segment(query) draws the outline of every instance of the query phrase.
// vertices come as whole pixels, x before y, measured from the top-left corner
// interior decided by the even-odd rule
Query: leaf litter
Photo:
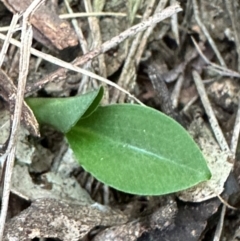
[[[221,150],[212,133],[208,126],[204,122],[201,118],[198,118],[193,121],[190,126],[188,130],[196,142],[199,146],[204,156],[208,166],[212,174],[212,176],[210,180],[199,184],[185,191],[179,193],[178,196],[181,200],[191,202],[201,202],[210,199],[219,195],[223,192],[225,183],[233,167],[233,160],[230,160],[230,152]]]
[[[222,78],[223,83],[225,81],[223,77],[225,73],[229,75],[229,71],[221,70],[222,76],[216,76],[216,68],[219,72],[218,61],[211,52],[215,52],[210,49],[206,39],[205,32],[201,30],[199,21],[195,19],[196,15],[195,14],[198,9],[195,1],[194,9],[195,13],[191,14],[191,1],[187,1],[187,4],[183,6],[186,14],[179,18],[179,20],[182,24],[177,27],[180,35],[179,47],[173,44],[176,33],[176,27],[173,36],[167,21],[164,22],[163,26],[159,25],[154,29],[154,33],[150,36],[147,49],[150,53],[150,57],[147,55],[146,59],[150,58],[151,60],[157,57],[161,59],[163,63],[167,66],[170,72],[180,66],[181,73],[184,73],[184,80],[182,90],[192,89],[192,78],[188,73],[191,66],[198,69],[199,73],[210,79]],[[172,204],[173,216],[169,211],[169,219],[161,220],[160,223],[166,223],[166,229],[163,229],[159,226],[157,226],[158,220],[155,226],[149,226],[146,229],[145,224],[141,227],[142,222],[135,218],[135,221],[131,220],[131,211],[128,212],[127,217],[121,213],[120,215],[122,223],[114,223],[114,218],[109,217],[112,219],[109,223],[105,223],[105,225],[114,227],[102,231],[99,235],[92,236],[92,240],[107,240],[107,233],[111,233],[110,237],[114,237],[115,240],[137,240],[164,240],[174,238],[174,240],[199,240],[202,235],[204,229],[209,230],[207,223],[208,218],[215,214],[220,204],[219,200],[215,198],[208,201],[193,205],[188,203],[178,203],[177,211],[174,202],[168,201],[166,204],[162,203],[163,208],[159,210],[160,214],[164,210],[168,210],[170,204]],[[201,12],[202,23],[208,28],[209,33],[212,37],[215,44],[221,53],[227,66],[231,69],[236,70],[238,69],[235,58],[235,48],[228,45],[224,38],[228,38],[228,41],[235,41],[236,35],[236,26],[232,25],[233,18],[230,19],[227,13],[235,10],[228,5],[227,7],[228,11],[225,9],[226,7],[223,2],[216,3],[217,8],[212,8],[211,3],[205,1],[199,3]],[[215,189],[214,193],[220,194],[223,190],[224,183],[232,166],[232,165],[227,159],[227,154],[219,148],[208,126],[205,125],[205,119],[199,123],[203,130],[198,130],[199,137],[194,134],[193,135],[206,157],[210,156],[210,160],[212,164],[216,164],[215,160],[218,158],[226,170],[224,170],[217,168],[222,178],[218,186],[217,180],[214,182],[217,186],[213,188]],[[224,134],[229,138],[231,137],[231,129],[227,128],[228,125],[232,126],[229,119],[230,117],[234,119],[233,116],[237,107],[239,98],[237,93],[228,93],[230,105],[232,109],[230,111],[227,106],[222,109],[219,104],[223,97],[217,97],[217,94],[212,96],[212,100],[217,104],[213,107],[218,119],[221,119],[221,116],[229,116],[224,123],[220,122],[224,130]],[[34,217],[37,217],[39,213],[36,213],[36,208],[42,208],[44,209],[49,206],[49,208],[56,208],[56,218],[61,210],[77,210],[80,208],[75,206],[71,207],[72,204],[65,209],[63,208],[67,205],[65,201],[53,201],[50,199],[43,199],[33,201],[31,206],[22,213],[22,217],[33,217],[32,221],[35,221]],[[188,61],[184,51],[190,50],[191,46],[184,40],[189,39],[186,30],[187,28],[195,34],[199,36],[200,42],[204,46],[203,53],[208,56],[210,60],[217,63],[210,68],[203,62],[201,57],[193,58],[195,62],[191,59]],[[76,168],[73,164],[73,169],[66,172],[62,171],[62,174],[67,175],[66,181],[73,174],[75,174],[84,187],[84,183],[88,185],[91,194],[95,193],[95,197],[99,202],[103,203],[102,194],[106,195],[103,190],[107,190],[90,177],[85,173],[81,171],[80,173],[76,172]],[[71,78],[71,73],[68,74],[68,78],[64,77],[64,72],[61,79],[61,74],[60,74],[57,81],[64,81],[63,88],[54,93],[54,87],[47,93],[48,95],[57,96],[69,95],[73,89],[75,92],[78,88],[80,77],[76,78]],[[127,51],[124,52],[122,46],[116,46],[113,50],[106,53],[105,56],[111,57],[110,63],[113,63],[107,72],[112,74],[117,72],[125,59],[126,53]],[[46,186],[43,185],[43,179],[40,179],[40,185],[32,182],[35,181],[39,181],[35,176],[35,174],[40,172],[30,168],[33,179],[29,178],[26,167],[22,168],[17,163],[16,170],[21,171],[28,179],[30,184],[37,190],[42,189],[41,184],[45,188],[49,189],[47,193],[51,192],[51,186],[55,186],[54,181],[49,181],[45,182]],[[151,213],[145,217],[149,217],[143,220],[148,224],[152,223],[149,220],[157,209],[160,202],[154,201],[155,211],[147,209],[151,205],[151,201],[155,199],[153,198],[142,200],[139,198],[141,204],[138,210],[135,209],[135,217],[140,217],[142,214],[141,209]],[[112,189],[108,190],[109,196],[104,199],[109,201],[114,207],[119,207],[120,200],[131,200],[133,207],[136,202],[137,201],[116,192]],[[149,80],[146,80],[146,77],[141,71],[137,73],[137,79],[138,87],[133,90],[135,94],[143,101],[142,97],[146,89],[144,87]],[[211,198],[213,195],[212,188],[204,192],[198,187],[196,191],[189,194],[188,201],[200,200]],[[39,229],[36,233],[32,232],[31,235],[35,237],[57,237],[60,239],[73,240],[73,236],[66,237],[64,233],[48,233],[47,228],[44,230]],[[87,229],[83,231],[83,236],[75,231],[72,232],[76,237],[80,238],[87,234],[91,233],[90,230],[101,223],[97,221],[91,224],[93,218],[88,219],[88,215],[84,213],[87,225]],[[57,158],[55,147],[45,143],[45,144],[55,158],[49,160],[50,165],[48,165],[40,170],[48,170],[51,175],[51,166],[57,160],[55,159],[61,160],[62,156],[60,154]],[[121,8],[121,4],[124,5],[121,1],[113,4],[107,1],[106,2],[106,10],[120,12],[125,10]],[[144,100],[144,103],[155,107],[156,108],[160,108],[161,104],[151,95]],[[30,76],[37,84],[39,80],[39,73],[36,73],[34,69],[34,64],[35,60],[32,59],[33,66],[30,66]],[[9,227],[15,227],[18,225],[23,225],[21,222],[21,213],[18,218],[10,220]],[[40,65],[39,71],[43,76],[52,72],[53,68],[48,65],[45,69]],[[12,56],[6,60],[4,67],[7,70],[12,64],[11,60]],[[115,23],[116,25],[120,23],[120,28],[123,28],[117,34],[126,29],[128,23],[124,26],[123,21],[116,22]],[[84,227],[83,223],[79,222],[76,226],[72,226],[72,228],[77,227],[78,230],[82,231]],[[141,14],[145,11],[146,5],[142,4],[139,8],[138,14]],[[230,236],[237,238],[238,234],[232,227]],[[86,24],[86,20],[79,20],[81,26],[85,27],[85,32],[87,32]],[[40,217],[43,220],[47,219],[49,210],[48,208],[44,214]],[[173,82],[179,76],[171,75],[167,77]],[[89,84],[85,84],[82,89],[91,89],[93,85]],[[129,232],[134,232],[134,229],[138,231],[138,236],[131,236]],[[103,211],[105,206],[100,208],[100,221],[103,217]],[[116,32],[110,37],[106,37],[105,33],[104,33],[103,41],[108,40],[116,34]],[[180,94],[180,98],[176,106],[181,105],[181,100],[184,96]],[[18,158],[19,163],[22,159],[31,160],[22,156]],[[71,232],[66,226],[61,228],[64,230],[69,230],[65,232]],[[101,25],[100,31],[104,26],[103,21],[100,21]],[[185,101],[192,97],[195,96],[185,96]],[[76,10],[74,1],[70,4]],[[94,209],[87,207],[87,213]],[[239,90],[239,85],[235,83],[235,88]],[[238,7],[237,3],[233,3],[236,10]],[[24,142],[27,142],[27,137],[25,134],[24,138]],[[47,38],[51,40],[52,36],[46,35]],[[124,232],[125,236],[119,236],[119,234]],[[94,212],[94,216],[97,216],[98,211]],[[110,32],[106,27],[104,32]],[[66,37],[75,35],[76,33],[65,36]],[[58,182],[59,187],[65,184],[59,184],[62,182]],[[83,6],[79,4],[78,8],[83,8]],[[86,41],[90,42],[91,38],[89,37]],[[17,229],[11,228],[13,233]],[[69,218],[64,220],[68,220],[77,221]],[[27,218],[25,224],[30,222]],[[124,210],[124,204],[120,210]],[[97,67],[95,67],[95,71],[98,72]],[[54,54],[60,57],[55,51]],[[3,1],[7,6],[7,1]],[[236,14],[232,16],[238,17],[238,15]],[[116,75],[112,78],[116,80]],[[29,195],[25,193],[23,197]],[[42,41],[35,36],[41,43]],[[192,91],[193,95],[197,92]],[[69,180],[70,184],[75,185]],[[41,24],[40,22],[36,22],[36,24]],[[178,56],[184,56],[184,59]],[[98,62],[93,64],[97,66]],[[56,83],[55,87],[60,85]],[[171,83],[169,86],[171,92]],[[211,84],[206,87],[212,87]],[[240,221],[237,220],[235,224],[237,228],[236,223]],[[12,73],[5,72],[9,75]],[[205,142],[206,139],[211,141]],[[115,199],[117,194],[118,200]],[[215,85],[219,84],[215,81]],[[199,104],[195,99],[195,103]],[[58,171],[57,167],[54,171]],[[40,222],[38,218],[36,222]],[[192,234],[196,234],[193,238]],[[141,239],[137,237],[141,235]],[[2,4],[2,8],[5,9],[5,8]],[[3,10],[3,15],[6,13]],[[28,160],[28,165],[31,165]],[[216,169],[215,166],[211,169]],[[223,12],[227,14],[220,14]],[[175,23],[173,20],[171,24]],[[69,43],[67,41],[63,44]],[[57,194],[50,194],[57,196]],[[58,223],[56,227],[59,228]],[[190,125],[193,126],[194,122]],[[57,221],[53,224],[56,225]],[[43,139],[47,139],[45,136]],[[204,145],[207,147],[204,149]],[[120,226],[114,226],[116,224]],[[228,235],[225,232],[224,235]],[[58,23],[59,20],[55,21]],[[200,131],[207,130],[204,132]]]

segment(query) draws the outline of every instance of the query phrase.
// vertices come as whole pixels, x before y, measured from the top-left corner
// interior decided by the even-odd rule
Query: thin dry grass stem
[[[59,18],[62,19],[82,18],[91,17],[102,17],[106,16],[113,17],[128,17],[128,13],[106,12],[89,12],[87,13],[80,12],[76,13],[71,13],[63,14],[59,15]],[[9,30],[10,26],[3,26],[5,27],[0,27],[0,32],[5,32]],[[136,14],[135,17],[136,18],[142,19],[142,15]],[[19,23],[17,26],[16,24],[16,28],[18,28],[20,27]]]
[[[233,210],[237,210],[238,209],[234,207],[229,204],[223,199],[222,198],[219,194],[218,197],[223,204],[221,212],[221,215],[217,226],[213,240],[214,241],[219,241],[221,240],[221,236],[223,228],[224,220],[226,212],[226,209],[227,207]]]
[[[199,96],[200,97],[205,110],[207,115],[208,116],[211,127],[220,147],[223,151],[228,151],[230,155],[230,150],[225,138],[219,125],[215,115],[212,108],[209,100],[206,93],[204,85],[200,76],[197,71],[194,70],[192,73],[193,77]]]
[[[86,92],[88,88],[89,80],[90,80],[88,75],[83,75],[80,83],[78,89],[77,93],[80,94],[80,93],[84,93]],[[91,71],[92,71],[91,63],[90,61],[84,65],[84,69]],[[93,85],[96,84],[96,85],[98,84],[94,82],[96,81],[94,79],[90,79],[92,80],[93,83],[94,81]]]
[[[181,25],[179,24],[178,28],[184,31],[181,32],[181,41],[179,47],[176,51],[176,56],[178,56],[180,52],[181,53],[183,47],[182,45],[186,42],[186,38],[190,35],[189,34],[188,28],[192,18],[192,2],[191,0],[187,0],[185,5],[183,18],[181,22]]]
[[[76,34],[77,34],[78,38],[83,54],[85,54],[90,51],[89,50],[87,42],[80,27],[79,27],[78,23],[76,19],[72,19],[71,21],[75,30]],[[87,75],[83,75],[82,78],[81,82],[78,89],[78,93],[84,92],[86,85],[89,81],[89,77]],[[70,14],[73,14],[73,11],[70,6],[68,1],[66,0],[64,0],[65,5],[67,9]],[[84,69],[91,70],[91,61],[90,61],[84,65]]]
[[[9,26],[2,26],[4,27],[0,27],[0,32],[8,32],[11,27]],[[18,24],[16,24],[15,28],[19,28],[21,26]]]
[[[106,12],[90,12],[92,13],[88,12],[90,13],[71,13],[63,14],[59,15],[59,18],[64,19],[78,18],[95,17],[102,17],[106,16],[119,17],[127,17],[127,14],[125,13]],[[138,19],[139,18],[143,17],[141,15],[137,15]]]
[[[235,156],[236,154],[236,152],[239,139],[240,127],[240,97],[239,100],[238,108],[235,121],[233,131],[231,142],[230,149]]]
[[[203,83],[206,84],[210,84],[216,81],[216,78],[209,78],[211,79],[207,79],[203,80]]]
[[[31,4],[26,10],[23,15],[22,28],[21,39],[20,54],[19,71],[19,75],[17,93],[10,96],[10,100],[15,100],[15,106],[14,113],[12,119],[12,123],[9,140],[6,152],[7,157],[6,160],[6,168],[4,178],[4,184],[2,198],[2,204],[0,220],[0,240],[2,240],[7,213],[11,184],[11,180],[14,163],[15,157],[16,146],[18,129],[20,124],[23,100],[24,100],[24,94],[26,83],[29,66],[30,51],[32,40],[33,33],[32,31],[32,27],[29,23],[29,19],[31,15],[43,2],[42,0],[34,0]]]
[[[62,14],[58,16],[62,19],[78,18],[87,17],[100,17],[104,16],[121,17],[127,17],[128,15],[127,13],[123,13],[109,12],[89,12],[87,13],[78,13],[66,14]],[[140,18],[141,20],[142,16],[140,15],[136,15],[136,18]]]
[[[203,105],[207,114],[209,118],[209,121],[215,136],[222,150],[227,151],[228,151],[230,156],[232,156],[233,151],[231,147],[230,151],[229,148],[224,136],[219,126],[216,118],[213,111],[208,98],[205,90],[204,85],[199,74],[195,71],[193,71],[193,75],[194,81],[196,86]],[[226,206],[232,209],[236,209],[236,208],[230,205],[219,195],[218,196],[218,197],[223,204],[223,207],[221,212],[221,216],[215,233],[214,240],[215,241],[219,241],[221,236],[224,220],[226,210]],[[239,134],[239,128],[238,130],[238,136]]]
[[[139,45],[139,50],[137,51],[136,58],[136,65],[138,66],[142,57],[144,51],[147,43],[147,41],[155,26],[156,26],[156,22],[155,24],[153,24],[147,29],[143,35],[143,36]],[[157,6],[155,10],[154,15],[159,13],[163,11],[168,1],[164,0],[161,0]],[[168,27],[164,26],[166,31],[162,31],[165,33],[162,36],[167,32]],[[178,3],[176,3],[171,6],[173,6]],[[171,17],[173,15],[172,13]]]
[[[139,64],[147,43],[147,41],[154,28],[157,24],[153,24],[148,28],[147,28],[145,32],[138,35],[134,40],[132,44],[132,55],[128,56],[130,61],[132,60],[131,65],[129,62],[129,68],[131,68],[134,73],[133,75],[127,76],[122,76],[124,86],[124,88],[128,88],[135,83],[136,75],[135,65],[138,66]],[[156,14],[164,10],[165,7],[168,1],[169,0],[160,0],[155,10],[154,14]],[[149,2],[149,4],[147,7],[147,9],[144,14],[143,19],[148,18],[150,15],[155,2],[156,1],[151,1],[153,2]],[[125,96],[126,95],[120,94],[119,101],[120,102],[124,102]],[[134,58],[135,56],[135,60],[134,62]]]
[[[76,67],[76,65],[82,65],[87,62],[91,60],[97,56],[107,51],[116,46],[127,38],[132,36],[152,25],[157,23],[177,12],[182,11],[178,3],[165,9],[161,12],[151,17],[146,21],[141,22],[141,23],[134,26],[121,33],[121,34],[102,44],[99,48],[92,51],[88,53],[83,56],[76,59],[70,64],[53,57],[53,56],[41,53],[35,49],[31,48],[31,53],[38,57],[43,57],[48,62],[50,57],[50,59],[54,59],[54,62],[63,68],[61,68],[47,76],[41,80],[35,85],[27,89],[25,93],[29,94],[42,88],[46,84],[57,79],[62,78],[62,75],[66,74],[68,70],[64,69],[66,67],[71,70],[79,72],[83,74],[86,74],[94,78],[104,82],[116,88],[118,88],[139,103],[143,104],[129,93],[117,85],[106,79],[87,71],[80,68]],[[20,47],[20,45],[17,40],[11,39],[10,43]],[[0,33],[0,38],[4,40],[6,36]]]
[[[128,2],[128,9],[129,21],[131,25],[136,17],[136,14],[138,10],[140,5],[141,5],[142,0],[131,0],[129,1]]]
[[[172,92],[171,97],[173,108],[177,108],[178,104],[178,99],[179,101],[180,94],[184,80],[184,78],[182,74],[178,77],[178,78],[176,83]]]
[[[218,197],[223,204],[221,212],[221,215],[217,226],[213,240],[213,241],[217,241],[221,240],[221,236],[223,228],[224,220],[227,206],[229,209],[236,210],[238,209],[234,207],[229,204],[219,195],[218,196]]]
[[[97,56],[113,48],[119,44],[127,38],[137,34],[139,32],[144,30],[151,25],[161,21],[166,18],[177,12],[182,11],[178,3],[167,8],[162,12],[155,15],[147,20],[140,23],[126,30],[119,35],[104,43],[98,48],[88,53],[83,56],[77,58],[71,63],[74,65],[82,65],[87,62],[91,60]],[[58,70],[50,74],[31,87],[26,89],[26,93],[32,93],[40,89],[46,84],[52,81],[56,80],[60,78],[63,79],[63,74],[64,76],[67,72],[68,71],[63,68],[59,68]],[[2,34],[0,34],[0,38],[5,39],[5,36]],[[12,40],[12,41],[16,43],[16,42]]]
[[[88,17],[88,21],[92,38],[92,44],[91,49],[95,49],[101,46],[102,44],[102,40],[99,23],[99,19],[96,17]],[[99,55],[98,58],[98,63],[99,75],[100,75],[105,78],[107,77],[107,70],[106,66],[105,59],[104,55]],[[109,95],[108,86],[104,83],[103,85],[104,89],[104,93],[103,102],[104,104],[108,104],[109,102]],[[94,12],[92,5],[90,0],[84,0],[84,4],[86,12]],[[105,2],[101,3],[101,6],[96,6],[96,7],[100,8],[99,7],[103,8],[105,4]],[[98,3],[98,1],[94,1],[97,3]]]
[[[101,35],[100,30],[99,23],[98,19],[94,16],[89,16],[88,19],[89,26],[91,34],[92,40],[92,44],[91,48],[94,49],[95,49],[101,45],[102,43]],[[84,4],[86,12],[87,13],[95,12],[94,11],[91,2],[88,0],[84,0]],[[102,77],[106,77],[106,74],[105,76]]]
[[[114,17],[127,17],[128,15],[127,13],[123,13],[109,12],[92,12],[90,13],[78,13],[66,14],[62,14],[58,16],[62,19],[78,18],[93,17],[107,17],[105,16]],[[140,18],[141,20],[142,16],[138,14],[137,14],[136,13],[136,18]]]
[[[235,210],[237,210],[237,208],[233,206],[232,206],[228,203],[227,202],[227,201],[223,199],[220,195],[216,195],[223,204],[230,209]]]
[[[232,70],[228,69],[221,68],[221,66],[218,66],[212,63],[208,68],[209,69],[217,73],[222,76],[236,77],[239,78],[240,76],[240,74],[239,73]]]
[[[202,22],[199,15],[199,9],[196,0],[193,0],[192,3],[193,4],[194,16],[196,20],[196,21],[201,29],[203,33],[207,39],[212,48],[218,59],[221,65],[221,66],[226,67],[226,66],[225,62],[220,53],[214,41],[210,35],[207,29],[203,23]]]
[[[42,59],[41,58],[37,58],[34,68],[34,71],[37,72],[38,71],[40,66],[42,62]],[[48,53],[48,50],[44,48],[41,48],[41,51],[47,53]]]
[[[85,190],[86,189],[88,193],[92,193],[93,184],[94,180],[94,178],[91,174],[90,176],[88,176],[85,186]]]
[[[225,68],[214,63],[210,62],[207,58],[203,53],[201,49],[193,37],[191,37],[192,40],[199,54],[203,59],[206,63],[207,64],[211,66],[212,67],[211,70],[212,70],[223,76],[237,77],[240,78],[240,74],[238,72],[231,70],[227,68]]]
[[[221,237],[223,227],[225,214],[226,212],[226,205],[223,205],[222,208],[220,217],[215,233],[213,240],[214,241],[219,241]]]
[[[93,17],[91,16],[98,17],[108,16],[117,17],[127,17],[128,15],[127,13],[123,13],[109,12],[90,12],[88,13],[73,13],[63,14],[59,15],[59,18],[64,19],[80,18]],[[10,26],[3,26],[5,27],[0,27],[0,32],[5,32],[9,31]],[[140,15],[136,15],[136,18],[142,19],[142,16]],[[18,28],[20,27],[19,23],[17,26],[16,24],[16,28]]]
[[[191,98],[189,102],[185,105],[181,112],[186,114],[191,106],[197,101],[198,97],[198,95],[195,95],[195,96]]]
[[[230,1],[226,0],[228,1],[224,1],[229,14],[228,13],[230,20],[231,18],[232,27],[234,35],[234,43],[235,43],[238,56],[238,71],[240,71],[240,44],[239,35],[239,31],[237,27],[237,24],[238,22],[236,18],[236,9],[238,9],[238,6],[236,6],[236,8],[233,6],[235,1]]]
[[[130,47],[129,53],[124,63],[124,65],[120,76],[118,82],[118,84],[124,88],[128,88],[129,84],[133,78],[134,81],[136,76],[135,65],[135,57],[137,53],[137,50],[140,51],[139,46],[143,33],[139,32],[135,37]],[[152,13],[152,9],[154,5],[156,0],[151,0],[148,4],[144,13],[143,20],[146,20]],[[119,91],[115,89],[112,96],[111,103],[116,103],[119,98],[120,98],[119,102],[124,102],[125,95],[120,95]]]
[[[99,20],[97,17],[93,16],[88,18],[89,25],[91,30],[92,40],[93,42],[91,48],[95,49],[96,48],[102,45],[102,40],[99,22]],[[92,6],[91,1],[87,0],[84,0],[84,1],[86,12],[102,11],[105,4],[105,0],[95,0],[94,3],[94,9]],[[98,58],[98,63],[99,73],[102,77],[107,78],[107,69],[105,61],[105,56],[103,55],[99,55]],[[108,85],[104,84],[103,87],[104,87],[104,91],[103,104],[108,104],[109,102],[109,90]],[[104,203],[106,206],[109,202],[109,186],[104,186],[106,187],[104,191],[105,195]]]
[[[19,14],[17,13],[15,13],[12,18],[8,33],[7,32],[6,40],[5,40],[0,53],[0,67],[2,66],[4,59],[10,43],[9,40],[11,39],[17,24],[19,18]]]
[[[104,205],[109,205],[110,200],[109,199],[110,193],[109,188],[110,187],[104,184],[103,187],[103,201]]]
[[[171,28],[177,44],[179,47],[180,41],[179,36],[178,21],[178,16],[177,14],[173,14],[171,18]],[[171,4],[173,4],[177,2],[176,0],[171,0]]]
[[[102,191],[102,190],[104,191],[103,186],[105,185],[103,184],[98,181],[94,186],[92,185],[91,189],[92,187],[91,193],[91,197],[95,200],[96,197],[98,193]],[[93,185],[94,179],[95,178],[91,178],[92,182]],[[104,203],[104,205],[108,205],[103,201],[100,201]],[[106,197],[106,199],[110,198],[108,197],[110,196]],[[105,193],[105,192],[103,192],[103,196]],[[104,201],[104,196],[103,199]]]
[[[81,29],[78,24],[77,20],[75,19],[71,19],[72,24],[77,35],[79,42],[79,43],[84,54],[88,52],[89,50],[88,51],[87,41],[86,41]],[[64,0],[64,2],[68,12],[71,14],[73,14],[73,11],[71,7],[70,6],[69,2],[66,0]]]
[[[103,10],[106,3],[106,0],[94,0],[96,1],[92,1],[92,7],[94,12],[101,12]]]
[[[101,17],[105,16],[120,17],[127,17],[128,15],[127,13],[123,13],[109,12],[90,12],[88,13],[80,13],[66,14],[62,14],[58,16],[62,19],[76,18],[89,17]],[[136,18],[142,19],[142,16],[138,14],[136,14]]]
[[[142,105],[145,105],[135,97],[132,95],[127,91],[111,81],[93,73],[76,66],[72,64],[61,60],[55,57],[48,54],[43,53],[33,48],[30,49],[32,55],[33,53],[33,55],[41,58],[47,61],[57,65],[65,69],[71,70],[82,74],[87,75],[92,78],[96,79],[109,85],[119,89],[121,91],[122,91],[127,94],[127,95],[138,103]],[[22,46],[21,45],[19,41],[12,39],[11,38],[10,43],[18,47]],[[0,34],[0,38],[5,39],[6,36],[2,34]]]

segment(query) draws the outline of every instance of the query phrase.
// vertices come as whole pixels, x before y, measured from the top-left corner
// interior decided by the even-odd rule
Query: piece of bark
[[[149,215],[138,220],[135,220],[131,222],[117,226],[111,227],[103,231],[96,236],[93,240],[94,241],[134,241],[138,239],[143,233],[147,231],[156,229],[163,230],[168,228],[169,226],[173,224],[175,215],[176,215],[177,211],[177,207],[176,202],[172,201],[171,200],[168,204],[156,210],[156,211]]]
[[[38,199],[32,203],[30,207],[25,210],[19,215],[10,220],[6,225],[4,233],[4,241],[15,240],[31,240],[35,238],[58,238],[65,241],[72,241],[81,239],[93,228],[97,226],[110,226],[122,224],[127,222],[127,217],[124,215],[104,206],[84,205],[71,204],[61,201],[53,199]]]
[[[70,47],[76,46],[78,43],[77,37],[75,33],[68,22],[64,20],[61,20],[55,11],[51,11],[46,5],[41,5],[34,13],[30,18],[30,22],[34,28],[34,38],[43,44],[47,47],[49,47],[49,43],[55,47],[60,50]],[[31,3],[31,0],[3,0],[3,2],[8,9],[13,13],[20,12],[24,12]]]
[[[15,99],[14,96],[16,96],[17,90],[17,89],[13,83],[13,82],[1,68],[0,71],[0,97],[9,104],[10,113],[12,118],[14,110],[15,103]],[[39,131],[39,126],[37,121],[32,111],[24,101],[23,103],[22,114],[21,118],[21,122],[30,133],[35,136],[40,136]]]

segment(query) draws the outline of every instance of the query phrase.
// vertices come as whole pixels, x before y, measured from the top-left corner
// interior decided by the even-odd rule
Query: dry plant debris
[[[13,115],[14,107],[15,104],[13,100],[11,100],[11,96],[16,95],[17,90],[13,82],[8,76],[1,68],[0,71],[0,77],[2,85],[1,86],[1,91],[0,95],[6,103],[7,104],[9,105],[10,114]],[[39,136],[39,127],[38,123],[33,114],[32,110],[28,107],[26,103],[24,101],[23,106],[22,117],[21,121],[26,128],[28,129],[31,134],[35,136]]]
[[[54,6],[50,6],[41,5],[32,16],[30,22],[34,26],[35,30],[34,32],[34,36],[37,40],[45,45],[49,45],[50,43],[54,47],[60,50],[72,46],[76,46],[78,42],[77,37],[75,33],[67,21],[61,20],[54,9]],[[6,7],[13,13],[20,13],[25,11],[32,1],[30,0],[18,1],[6,0],[8,1],[3,1]]]
[[[27,164],[31,164],[33,160],[34,156],[34,153],[36,150],[35,146],[31,145],[27,140],[28,140],[29,132],[25,128],[21,126],[18,135],[18,140],[16,150],[16,158],[22,162],[23,163]],[[0,145],[4,147],[9,135],[10,129],[10,115],[8,111],[3,109],[0,114],[0,124],[1,130]]]
[[[209,168],[212,174],[212,178],[209,181],[201,183],[194,187],[182,192],[177,195],[181,200],[193,202],[199,202],[210,199],[219,195],[223,192],[225,183],[232,169],[233,164],[228,151],[222,151],[212,135],[211,131],[204,122],[201,117],[199,117],[192,122],[189,128],[189,132],[193,137],[196,142],[199,146],[202,152],[206,159]]]
[[[26,132],[20,137],[16,154],[17,163],[14,168],[11,192],[32,203],[30,207],[8,220],[4,235],[4,240],[30,240],[34,238],[57,238],[61,240],[83,240],[87,234],[90,240],[139,240],[143,241],[154,240],[204,240],[205,231],[212,233],[212,226],[208,221],[217,211],[221,202],[215,196],[221,194],[227,201],[231,193],[239,192],[238,186],[233,183],[225,182],[234,165],[229,160],[229,149],[235,157],[237,181],[240,183],[239,152],[237,148],[239,132],[239,123],[233,123],[240,118],[239,52],[238,22],[240,18],[239,3],[235,1],[180,1],[184,12],[174,16],[153,28],[155,23],[149,16],[153,16],[153,9],[163,9],[167,1],[143,1],[129,18],[124,17],[131,11],[125,1],[104,1],[98,6],[87,1],[80,3],[70,0],[68,9],[70,18],[72,12],[85,12],[91,15],[98,11],[100,17],[92,16],[87,19],[76,19],[77,28],[73,29],[68,21],[59,19],[57,12],[66,12],[64,4],[48,3],[43,5],[31,16],[30,21],[34,29],[33,36],[39,42],[34,42],[34,46],[43,51],[49,48],[50,55],[44,55],[31,48],[32,53],[44,59],[39,66],[34,58],[30,58],[29,76],[33,77],[33,83],[27,82],[26,94],[40,95],[44,92],[51,96],[67,96],[78,91],[85,91],[97,86],[96,79],[103,80],[110,78],[125,88],[125,93],[132,92],[145,104],[166,112],[186,126],[199,145],[210,164],[210,169],[217,170],[218,176],[213,179],[210,187],[203,184],[177,195],[183,200],[201,202],[196,204],[184,203],[177,200],[177,205],[171,198],[159,208],[158,198],[150,198],[139,207],[132,202],[135,209],[127,210],[123,194],[103,187],[84,172],[78,173],[75,165],[69,165],[65,171],[68,156],[64,153],[67,148],[59,151],[59,146],[67,144],[55,138],[53,142],[61,144],[51,146],[50,136],[46,134],[41,138],[48,143],[44,148],[39,140],[33,139],[29,142]],[[189,110],[201,107],[198,97],[201,93],[197,91],[193,82],[192,68],[201,76],[212,107],[212,113],[216,118],[226,140],[219,146],[209,126],[212,119],[208,111],[208,104],[202,108],[203,116],[193,119]],[[0,94],[12,116],[15,102],[8,97],[17,94],[16,81],[9,78],[13,56],[8,56],[13,50],[7,52],[0,74],[1,85]],[[225,215],[226,224],[222,223],[215,240],[219,240],[220,234],[227,240],[237,240],[239,236],[239,211],[227,211]],[[0,13],[3,17],[10,15],[5,10],[5,6],[13,13],[25,11],[32,1],[21,1],[3,0],[4,5],[0,6]],[[31,135],[38,135],[38,126],[30,109],[23,102],[22,122]],[[109,101],[128,101],[125,95],[109,88]],[[85,189],[98,200],[107,200],[113,207],[95,204],[93,200],[78,183],[78,178]],[[2,129],[9,120],[7,108],[3,108],[1,111]],[[62,68],[56,70],[47,63],[48,59],[59,64]],[[95,235],[89,235],[95,226],[102,226],[103,230]],[[101,75],[91,74],[91,80],[84,81],[84,74],[89,74],[86,69]],[[36,164],[35,160],[41,157],[47,160]],[[8,25],[10,21],[3,19],[2,25]],[[143,30],[147,28],[146,32],[135,34],[139,29]],[[70,58],[72,64],[62,61]],[[127,41],[122,42],[126,37],[133,37]],[[82,74],[73,74],[69,69]],[[79,29],[83,35],[79,40]],[[79,53],[78,41],[82,47]],[[146,21],[136,27],[146,17]],[[158,15],[158,21],[164,16]],[[183,109],[183,113],[179,114],[179,109]],[[105,197],[96,197],[96,193]],[[149,81],[153,82],[154,91]],[[105,17],[104,12],[111,13]],[[83,67],[84,71],[80,70],[79,66]],[[171,11],[178,11],[176,7]],[[121,17],[116,15],[122,13]]]
[[[30,207],[21,213],[21,215],[14,218],[8,223],[5,229],[5,240],[30,240],[36,237],[53,238],[57,238],[68,241],[78,240],[82,238],[93,228],[97,226],[108,226],[117,225],[126,222],[126,217],[118,213],[101,206],[100,207],[96,206],[73,204],[69,204],[65,202],[53,199],[39,199],[34,201]]]

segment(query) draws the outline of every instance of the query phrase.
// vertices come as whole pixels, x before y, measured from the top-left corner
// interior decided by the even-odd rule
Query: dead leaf
[[[201,118],[198,118],[193,121],[189,128],[189,132],[193,137],[199,146],[206,160],[208,166],[212,174],[212,176],[210,180],[201,183],[193,187],[182,192],[178,193],[178,196],[181,200],[191,202],[199,202],[207,200],[221,194],[224,189],[224,185],[232,169],[233,165],[230,161],[231,154],[227,151],[222,151],[213,136],[212,132],[207,126]]]
[[[9,104],[10,108],[10,114],[12,115],[14,110],[15,100],[11,100],[11,98],[9,97],[16,95],[17,91],[17,90],[13,82],[1,68],[0,70],[0,96]],[[32,111],[25,102],[23,102],[22,113],[21,122],[32,135],[36,136],[40,136],[39,131],[39,126],[37,121]]]
[[[94,202],[90,197],[88,193],[83,189],[81,187],[78,183],[74,178],[70,178],[62,177],[58,174],[52,173],[54,172],[49,172],[43,175],[42,178],[45,179],[41,186],[33,183],[32,179],[29,174],[27,166],[16,165],[13,170],[12,185],[11,191],[15,194],[27,200],[34,201],[32,200],[47,198],[52,198],[57,200],[61,200],[67,203],[72,203],[84,205],[88,204],[89,205],[93,204]]]
[[[21,126],[18,133],[18,140],[16,148],[16,158],[21,162],[27,164],[31,164],[34,155],[35,149],[36,148],[27,141],[27,140],[29,133],[25,128]],[[0,126],[1,130],[0,143],[2,146],[7,141],[10,131],[10,115],[9,111],[5,110],[1,110],[0,113]]]

